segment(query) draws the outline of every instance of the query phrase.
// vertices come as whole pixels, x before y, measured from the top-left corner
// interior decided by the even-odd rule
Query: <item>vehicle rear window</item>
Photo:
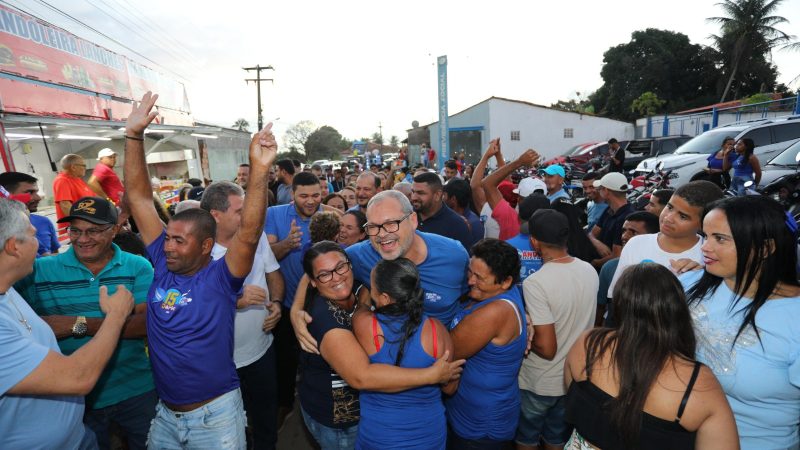
[[[754,140],[754,146],[757,147],[771,144],[771,138],[769,130],[769,127],[763,127],[752,130],[746,133],[742,138],[748,138]]]
[[[788,141],[798,138],[800,138],[800,122],[796,123],[790,123],[777,125],[772,128],[775,140],[776,143]]]
[[[659,150],[659,154],[668,154],[672,153],[677,149],[678,145],[678,141],[676,140],[666,140],[662,142],[662,146],[660,152]]]
[[[632,141],[627,145],[626,151],[635,154],[650,154],[652,142],[653,141],[646,140],[642,141]]]

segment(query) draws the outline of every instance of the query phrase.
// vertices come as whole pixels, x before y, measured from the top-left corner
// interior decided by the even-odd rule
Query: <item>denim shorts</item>
[[[240,390],[237,388],[192,411],[186,412],[178,412],[170,410],[161,400],[157,403],[155,416],[151,424],[147,442],[147,449],[219,449],[244,450],[246,446],[245,430],[246,420]]]
[[[539,395],[521,388],[521,411],[515,441],[521,445],[538,446],[540,438],[547,444],[556,446],[564,444],[570,436],[572,427],[564,421],[565,413],[565,396],[547,396]]]
[[[338,429],[325,426],[316,421],[312,418],[301,408],[304,421],[309,431],[318,443],[322,450],[350,450],[354,449],[358,433],[358,424],[352,426],[348,428]]]

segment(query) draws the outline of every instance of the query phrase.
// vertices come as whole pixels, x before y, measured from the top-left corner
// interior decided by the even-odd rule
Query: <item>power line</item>
[[[123,0],[123,2],[118,2],[117,4],[131,14],[132,18],[136,19],[141,23],[163,37],[167,44],[173,46],[176,50],[181,51],[193,61],[195,57],[194,53],[189,49],[173,39],[169,32],[155,22],[150,22],[145,14],[138,10],[133,3],[128,0]]]
[[[256,83],[257,87],[258,117],[258,128],[260,131],[263,127],[263,119],[261,101],[261,94],[260,81],[269,81],[274,82],[274,79],[262,79],[260,75],[262,70],[274,70],[273,66],[265,66],[255,65],[257,66],[242,69],[249,72],[255,70],[257,74],[255,79],[245,79],[246,82],[252,81]]]

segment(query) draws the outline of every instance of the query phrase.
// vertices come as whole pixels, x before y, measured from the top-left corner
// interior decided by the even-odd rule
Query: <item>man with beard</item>
[[[593,227],[596,225],[608,206],[604,199],[600,196],[598,191],[593,184],[595,180],[599,179],[599,174],[596,172],[590,172],[585,174],[582,180],[583,192],[585,197],[589,202],[587,209],[587,220],[586,231],[591,232]]]
[[[377,174],[369,171],[360,174],[357,179],[356,184],[356,190],[357,206],[352,207],[351,210],[358,210],[366,214],[367,204],[381,189],[381,179]]]
[[[27,174],[18,172],[5,172],[0,175],[0,185],[4,188],[12,195],[25,195],[29,198],[25,203],[29,212],[33,213],[38,211],[38,205],[41,200],[37,184],[37,179]],[[34,214],[30,214],[30,221],[36,230],[36,237],[39,242],[38,252],[37,256],[45,256],[58,253],[60,245],[53,223],[48,218]]]
[[[443,201],[443,188],[440,177],[434,173],[423,173],[414,178],[411,197],[412,206],[417,215],[419,231],[436,234],[459,241],[468,251],[471,246],[472,240],[466,220],[447,206]]]
[[[352,265],[355,280],[369,287],[371,270],[381,259],[392,260],[402,257],[409,259],[416,265],[420,276],[420,284],[424,294],[424,313],[449,326],[458,310],[461,297],[468,292],[467,273],[469,258],[465,249],[458,242],[433,234],[417,231],[418,219],[407,197],[398,191],[391,190],[379,193],[370,201],[367,210],[367,223],[364,228],[370,240],[351,245],[346,251]],[[292,324],[302,349],[308,352],[319,353],[316,340],[308,333],[307,326],[311,317],[303,310],[304,302],[298,294],[292,309]],[[304,293],[304,282],[299,289],[299,293]]]

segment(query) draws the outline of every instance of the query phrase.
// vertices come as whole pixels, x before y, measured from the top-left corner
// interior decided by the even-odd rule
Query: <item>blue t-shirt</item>
[[[517,285],[520,290],[520,294],[522,291],[522,284],[527,277],[539,270],[542,266],[542,260],[540,255],[532,248],[530,241],[530,235],[521,233],[514,237],[505,241],[517,249],[521,264],[520,277]]]
[[[148,254],[154,265],[154,281],[148,293],[147,319],[146,323],[150,357],[157,393],[162,400],[177,405],[184,405],[210,399],[238,388],[239,383],[233,358],[234,340],[234,321],[237,297],[245,278],[236,278],[230,272],[224,258],[209,263],[193,275],[178,275],[168,270],[164,253],[165,232],[163,233],[147,247]]]
[[[744,155],[741,155],[733,162],[734,174],[735,177],[753,177],[754,170],[750,162],[749,157],[746,158]]]
[[[356,449],[445,449],[447,428],[441,390],[439,385],[427,385],[395,393],[386,393],[370,391],[362,391],[360,395],[361,411],[362,415],[358,430]],[[403,335],[403,327],[409,316],[392,317],[376,314],[385,341],[379,351],[370,357],[370,363],[394,365],[397,357]],[[428,368],[437,361],[423,349],[421,340],[422,330],[426,327],[430,328],[432,324],[424,314],[420,325],[406,342],[403,357],[398,367],[411,368]],[[440,357],[443,350],[439,349],[436,357]]]
[[[292,187],[289,183],[289,185],[282,183],[278,185],[277,192],[276,201],[278,205],[283,205],[288,204],[292,202]]]
[[[42,255],[46,253],[57,253],[60,247],[57,234],[54,226],[50,219],[36,214],[30,214],[30,223],[36,228],[36,237],[39,242],[38,255]]]
[[[552,202],[560,198],[564,198],[568,200],[572,200],[571,199],[568,193],[563,189],[563,188],[553,194],[549,195],[545,195],[551,203]]]
[[[592,202],[587,211],[587,223],[586,230],[591,231],[594,226],[598,223],[603,214],[606,210],[608,208],[608,204],[604,202],[600,203]]]
[[[285,283],[285,296],[282,302],[287,308],[291,308],[296,290],[300,280],[304,274],[302,263],[306,245],[310,243],[310,234],[309,230],[310,218],[302,218],[297,212],[294,203],[268,208],[264,228],[265,233],[276,237],[278,242],[284,239],[290,234],[292,219],[302,232],[300,247],[293,249],[282,258],[279,262]]]
[[[708,163],[708,168],[716,170],[723,170],[723,159],[716,158],[717,152],[711,153],[707,159]],[[734,164],[739,155],[734,152],[730,152],[728,155],[728,159],[730,164]]]
[[[61,353],[52,329],[38,317],[21,296],[12,288],[0,297],[0,449],[78,449],[86,431],[83,424],[84,400],[82,396],[41,396],[8,394],[9,390],[33,372],[42,362],[50,351]],[[19,321],[20,313],[31,327],[31,332]]]
[[[513,439],[518,423],[521,399],[518,377],[527,341],[527,333],[524,314],[525,309],[521,294],[518,289],[511,289],[498,295],[469,306],[457,314],[452,323],[452,328],[456,328],[466,316],[495,301],[507,301],[512,303],[517,310],[516,321],[519,327],[520,335],[504,345],[499,346],[489,342],[479,351],[467,359],[458,388],[454,396],[446,401],[447,419],[454,432],[460,437],[471,440],[488,439],[495,441],[507,441]]]
[[[450,324],[453,318],[460,308],[459,299],[463,294],[469,291],[466,276],[469,260],[467,252],[459,242],[438,235],[416,231],[417,235],[423,239],[427,247],[427,258],[417,266],[420,276],[420,282],[425,294],[424,303],[424,312],[428,315],[436,318],[445,325]],[[366,286],[370,287],[370,274],[373,267],[382,259],[378,252],[373,248],[370,239],[353,245],[345,249],[352,264],[355,279]]]
[[[479,241],[484,238],[485,231],[483,223],[480,217],[471,210],[472,209],[466,208],[464,216],[466,219],[470,226],[471,240],[471,244],[467,251],[471,250],[471,246]]]
[[[742,309],[750,300],[744,297],[734,306],[732,301],[734,294],[723,281],[713,294],[690,306],[697,340],[697,359],[707,365],[718,379],[734,413],[742,449],[796,449],[800,443],[800,347],[800,298],[784,298],[767,300],[758,311],[756,320],[761,342],[750,325],[741,333],[732,348],[731,344],[742,322],[744,314]],[[698,282],[703,272],[694,270],[680,277],[680,281],[687,290]]]

